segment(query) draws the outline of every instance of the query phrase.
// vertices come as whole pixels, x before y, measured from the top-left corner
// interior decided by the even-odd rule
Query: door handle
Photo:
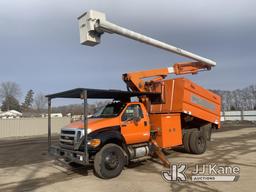
[[[144,126],[147,126],[147,121],[144,121]]]
[[[122,124],[121,127],[126,127],[128,125],[126,124]]]

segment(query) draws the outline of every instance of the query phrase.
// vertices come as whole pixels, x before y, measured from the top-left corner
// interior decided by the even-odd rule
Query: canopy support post
[[[88,137],[87,139],[88,134],[87,129],[88,131],[88,117],[87,119],[88,113],[88,109],[87,104],[88,106],[87,99],[87,90],[84,90],[83,93],[83,100],[84,110],[83,108],[84,116],[83,120],[84,122],[84,160],[87,165],[89,161],[88,156]]]
[[[48,151],[50,151],[51,143],[51,99],[52,98],[48,97]]]

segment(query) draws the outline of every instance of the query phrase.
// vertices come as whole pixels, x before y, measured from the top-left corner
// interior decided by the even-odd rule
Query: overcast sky
[[[186,58],[115,35],[105,34],[102,38],[102,43],[95,47],[88,47],[79,44],[79,31],[77,17],[89,9],[93,9],[105,12],[108,20],[125,27],[179,47],[216,61],[217,65],[213,70],[188,77],[204,87],[212,89],[231,89],[242,88],[255,83],[256,78],[255,74],[256,70],[255,58],[256,52],[256,0],[196,0],[192,1],[182,0],[162,0],[154,1],[143,0],[139,1],[87,0],[0,0],[0,82],[9,81],[17,82],[21,87],[24,95],[27,90],[32,89],[36,92],[51,93],[79,87],[125,89],[125,85],[121,79],[121,74],[131,71],[152,69],[171,66],[174,62],[187,61]]]

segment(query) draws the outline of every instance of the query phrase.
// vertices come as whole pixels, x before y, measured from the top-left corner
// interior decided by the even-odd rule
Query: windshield
[[[125,106],[125,104],[120,102],[116,102],[108,104],[107,105],[99,109],[92,117],[93,118],[109,118],[118,116],[124,108]]]

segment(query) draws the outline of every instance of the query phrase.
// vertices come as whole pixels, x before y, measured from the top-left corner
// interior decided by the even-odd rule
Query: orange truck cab
[[[99,142],[90,143],[89,147],[95,152],[107,143],[122,143],[127,145],[132,144],[147,142],[149,142],[150,138],[150,127],[149,116],[143,104],[139,102],[132,102],[126,103],[118,101],[115,101],[109,104],[108,104],[88,119],[88,136],[89,140],[96,138],[100,140]],[[72,123],[61,129],[60,142],[61,146],[72,149],[74,143],[72,139],[75,138],[78,140],[83,136],[84,126],[83,121],[77,121]],[[68,137],[72,134],[76,135],[76,137]]]

